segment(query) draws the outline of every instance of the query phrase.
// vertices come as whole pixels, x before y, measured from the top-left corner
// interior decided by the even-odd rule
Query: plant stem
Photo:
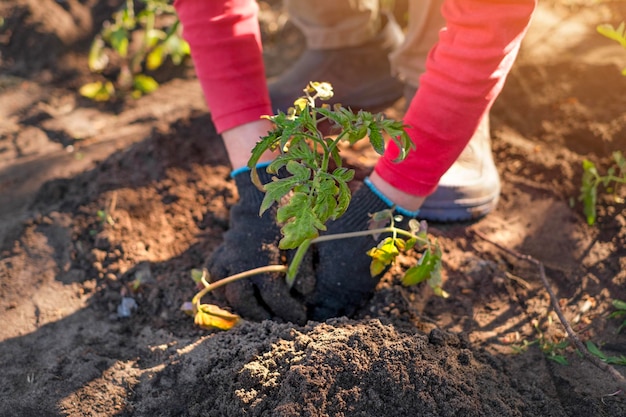
[[[291,287],[295,279],[297,272],[306,252],[311,244],[333,240],[350,238],[387,233],[392,233],[402,235],[406,237],[420,239],[419,237],[403,229],[392,226],[376,229],[319,236],[313,239],[305,240],[298,248],[289,266],[281,265],[270,265],[249,270],[218,280],[208,285],[193,297],[192,303],[197,304],[204,295],[220,287],[239,280],[258,274],[273,272],[287,273],[287,284]]]
[[[347,133],[346,131],[342,131],[335,139],[329,148],[329,154],[337,147],[339,143],[342,139]]]
[[[350,232],[319,236],[315,238],[304,241],[298,248],[289,266],[286,281],[290,289],[293,284],[301,262],[306,252],[311,244],[327,241],[350,238],[372,235],[376,235],[384,233],[392,233],[394,239],[400,234],[407,237],[420,239],[417,236],[405,230],[392,226],[388,227],[354,232]]]
[[[289,288],[293,286],[297,272],[306,252],[310,246],[313,240],[307,239],[300,244],[288,268],[286,281]]]
[[[323,171],[328,171],[328,167],[332,153],[335,148],[337,148],[338,144],[346,134],[346,131],[342,131],[333,141],[331,145],[327,147],[326,151],[324,155],[325,160],[325,164],[323,167]]]
[[[626,177],[622,178],[623,177],[618,177],[613,175],[609,175],[609,176],[602,177],[608,182],[613,181],[613,182],[622,184],[626,184]]]
[[[395,233],[411,238],[420,238],[415,235],[405,230],[395,227],[391,227],[380,228],[369,230],[342,233],[327,235],[320,236],[312,239],[311,243],[316,243],[333,240],[349,238],[371,235],[375,235],[385,233]]]
[[[202,297],[208,293],[218,288],[230,283],[259,274],[274,272],[287,272],[288,267],[283,265],[268,265],[266,266],[260,267],[245,271],[219,280],[212,283],[207,286],[194,296],[192,303],[195,304],[199,303]]]

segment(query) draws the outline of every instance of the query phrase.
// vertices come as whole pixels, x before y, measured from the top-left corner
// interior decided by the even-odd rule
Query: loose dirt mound
[[[551,401],[536,387],[512,382],[505,372],[501,362],[487,354],[474,350],[469,343],[455,335],[436,329],[425,335],[410,327],[400,331],[396,326],[376,320],[352,321],[342,319],[300,328],[268,322],[259,325],[247,323],[230,335],[219,335],[204,341],[191,353],[172,367],[167,376],[157,375],[142,386],[141,398],[159,390],[165,385],[172,387],[171,394],[139,404],[136,411],[146,415],[157,415],[166,407],[175,406],[191,415],[309,416],[328,415],[362,416],[366,415],[409,416],[419,410],[419,416],[439,416],[475,415],[494,416],[535,415],[565,415],[549,411]]]
[[[403,288],[399,283],[400,265],[385,276],[371,301],[353,317],[299,326],[277,322],[243,323],[230,332],[201,332],[178,308],[195,293],[189,271],[200,266],[221,241],[236,194],[223,146],[212,126],[195,79],[178,79],[164,84],[156,93],[141,100],[98,106],[77,96],[75,88],[87,78],[85,53],[93,29],[86,23],[102,21],[107,2],[43,2],[50,16],[39,26],[33,1],[12,0],[0,6],[6,19],[0,35],[1,67],[13,76],[0,76],[0,314],[0,415],[13,416],[216,416],[263,415],[286,416],[626,416],[626,402],[611,378],[580,358],[572,348],[550,350],[564,338],[534,267],[476,237],[477,230],[492,240],[543,262],[565,313],[584,340],[592,340],[610,355],[626,355],[626,336],[615,333],[620,321],[608,317],[613,299],[626,300],[626,207],[624,201],[602,194],[597,227],[586,226],[577,199],[583,158],[590,158],[604,171],[614,150],[626,151],[626,82],[620,74],[622,50],[593,32],[595,25],[621,15],[626,1],[582,7],[575,1],[542,3],[517,63],[492,113],[493,147],[504,185],[498,211],[473,224],[431,227],[444,248],[446,300],[433,296],[427,287]],[[269,74],[277,74],[283,64],[272,59],[281,51],[301,47],[301,38],[292,26],[271,25],[280,10],[278,2],[262,2]],[[373,164],[372,152],[357,150],[346,155],[361,179]],[[51,30],[48,23],[56,12],[61,22],[76,13],[75,29]],[[41,54],[29,54],[17,47],[48,36]],[[126,319],[117,312],[124,298],[137,303]],[[386,112],[398,117],[402,102]],[[567,366],[549,360],[562,357],[570,361]],[[39,29],[35,32],[23,30],[20,23]]]

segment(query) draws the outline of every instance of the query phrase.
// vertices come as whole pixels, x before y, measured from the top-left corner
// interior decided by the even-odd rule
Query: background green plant
[[[594,225],[597,217],[597,210],[598,188],[601,184],[609,192],[615,192],[619,185],[626,183],[626,161],[621,151],[617,151],[612,154],[615,164],[608,169],[606,175],[601,175],[594,163],[586,159],[582,163],[583,171],[582,183],[580,191],[579,200],[583,202],[583,212],[589,225]],[[597,26],[597,31],[602,35],[617,42],[626,50],[626,26],[625,22],[621,22],[616,29],[609,23],[602,24]],[[626,77],[626,68],[624,68],[621,73]]]
[[[597,31],[602,35],[617,42],[626,50],[626,26],[625,22],[621,22],[619,26],[615,29],[610,23],[602,24],[597,26]],[[622,75],[626,76],[626,67],[622,71]]]
[[[598,358],[602,361],[608,364],[626,366],[626,356],[622,355],[618,356],[611,356],[607,355],[600,350],[592,341],[587,341],[586,346],[590,353]]]
[[[601,175],[593,162],[586,159],[583,162],[583,174],[579,200],[583,202],[583,211],[586,217],[588,225],[594,225],[597,217],[597,210],[598,190],[601,185],[609,193],[616,193],[619,186],[626,183],[626,160],[621,151],[615,151],[612,155],[615,164],[608,168],[606,175]]]
[[[613,308],[617,309],[608,316],[611,318],[620,318],[626,316],[626,301],[616,299],[612,301]],[[626,318],[618,328],[616,332],[619,333],[626,327]]]
[[[134,0],[126,0],[124,6],[112,15],[112,19],[104,23],[102,29],[96,36],[92,42],[88,61],[90,70],[95,73],[103,73],[107,70],[115,75],[107,74],[112,78],[105,81],[97,81],[81,86],[80,93],[84,96],[97,101],[107,101],[119,95],[129,94],[136,98],[156,90],[160,84],[144,72],[156,70],[169,58],[176,65],[180,65],[190,53],[189,45],[181,38],[181,27],[174,8],[168,0],[140,0],[137,5]]]

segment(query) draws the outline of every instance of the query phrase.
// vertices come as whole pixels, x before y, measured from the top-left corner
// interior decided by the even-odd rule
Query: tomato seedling
[[[204,287],[183,310],[195,316],[195,322],[204,327],[229,327],[221,320],[225,314],[221,311],[213,317],[208,305],[201,304],[201,298],[208,292],[225,284],[257,274],[272,272],[285,272],[287,285],[292,286],[303,258],[311,244],[366,235],[386,235],[379,244],[367,252],[372,259],[370,269],[372,276],[378,275],[394,262],[399,254],[414,249],[422,252],[415,266],[407,270],[402,282],[406,285],[413,285],[428,280],[435,293],[441,296],[448,296],[441,287],[441,251],[437,242],[431,241],[427,235],[425,222],[420,223],[414,219],[408,222],[409,230],[399,228],[392,209],[372,214],[373,229],[321,236],[329,220],[335,220],[344,214],[351,200],[351,194],[348,184],[354,177],[354,170],[343,167],[339,144],[343,141],[353,144],[367,137],[376,152],[382,155],[385,149],[385,135],[395,142],[400,151],[397,161],[402,161],[414,147],[402,122],[387,119],[381,114],[373,114],[362,110],[356,113],[340,105],[316,107],[316,99],[326,100],[332,97],[332,86],[327,83],[312,82],[303,90],[305,95],[296,100],[288,112],[266,117],[273,122],[274,128],[255,145],[248,163],[253,182],[266,193],[260,208],[260,215],[274,204],[278,204],[276,219],[281,226],[282,238],[279,243],[280,249],[296,249],[295,254],[289,265],[271,265],[244,272],[209,284],[205,275],[200,281]],[[256,169],[260,157],[268,151],[274,151],[278,155],[267,168],[267,173],[276,174],[283,168],[287,173],[267,184],[261,184]],[[326,136],[320,131],[319,124],[328,122],[339,132],[334,137]]]

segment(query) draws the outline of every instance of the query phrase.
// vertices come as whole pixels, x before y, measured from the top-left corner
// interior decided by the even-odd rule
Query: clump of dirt
[[[169,387],[169,394],[135,404],[135,411],[145,415],[158,415],[166,407],[185,411],[186,415],[314,416],[323,415],[371,415],[404,416],[418,412],[423,416],[479,415],[483,416],[564,415],[545,413],[555,405],[538,387],[511,380],[500,361],[485,352],[477,350],[467,341],[455,334],[434,329],[427,335],[408,327],[402,329],[377,319],[353,321],[344,318],[300,327],[270,322],[259,324],[244,323],[229,334],[220,334],[202,341],[191,353],[171,367],[167,375],[155,375],[143,384],[138,397],[148,398],[149,393]],[[519,392],[525,390],[526,399]]]

